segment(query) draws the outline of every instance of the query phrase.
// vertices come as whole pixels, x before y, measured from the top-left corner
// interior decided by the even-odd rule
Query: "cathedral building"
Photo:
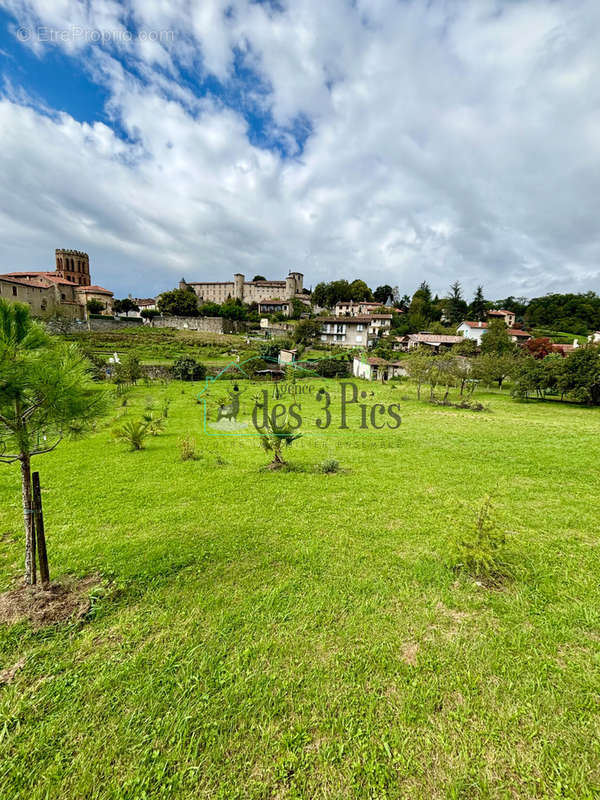
[[[0,274],[0,297],[28,304],[34,316],[45,316],[58,311],[73,319],[82,319],[86,317],[87,302],[92,299],[100,301],[108,314],[112,313],[113,293],[103,287],[91,284],[91,280],[88,254],[77,250],[57,249],[55,253],[55,269],[51,271],[23,271]]]

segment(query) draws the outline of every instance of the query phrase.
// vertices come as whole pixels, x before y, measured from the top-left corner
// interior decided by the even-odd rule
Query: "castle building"
[[[23,271],[0,274],[0,297],[28,304],[34,316],[45,316],[58,311],[73,319],[82,319],[86,317],[87,302],[92,299],[100,301],[108,314],[112,313],[113,293],[103,287],[91,284],[88,254],[77,250],[56,249],[55,254],[55,271]]]
[[[245,281],[245,276],[240,273],[234,274],[232,282],[187,282],[182,278],[178,288],[191,287],[198,297],[200,303],[212,302],[222,304],[230,299],[238,299],[246,304],[297,299],[309,303],[311,298],[304,292],[303,283],[303,274],[298,272],[290,272],[285,280],[267,280]]]

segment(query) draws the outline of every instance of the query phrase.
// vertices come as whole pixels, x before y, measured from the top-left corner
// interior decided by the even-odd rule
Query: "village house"
[[[366,301],[338,301],[333,309],[336,316],[356,316],[376,313],[378,309],[385,308],[393,309],[393,301],[390,296],[385,303]],[[398,309],[394,309],[399,313],[401,313]]]
[[[374,314],[370,315],[347,317],[324,317],[319,320],[322,324],[321,334],[320,338],[322,342],[343,347],[366,347],[378,337],[389,334],[392,318],[392,314]]]
[[[510,328],[514,326],[516,319],[515,313],[511,311],[505,310],[488,310],[486,313],[487,320],[491,321],[499,319],[505,322],[506,326]]]
[[[588,342],[593,344],[597,344],[600,343],[600,331],[597,331],[588,336]]]
[[[355,356],[353,360],[353,376],[371,381],[378,380],[386,381],[394,378],[407,376],[408,372],[405,365],[400,361],[390,361],[377,357]]]
[[[291,301],[278,299],[270,299],[266,300],[262,300],[258,302],[258,309],[260,314],[270,314],[279,313],[283,314],[287,317],[291,316],[293,312],[293,305]]]
[[[334,308],[334,312],[335,316],[356,316],[370,314],[383,306],[381,303],[373,302],[338,301]]]
[[[463,337],[458,335],[434,334],[426,332],[421,332],[413,334],[408,334],[404,336],[395,338],[391,348],[394,350],[409,351],[417,347],[422,346],[430,347],[432,351],[436,353],[449,348],[464,341]]]
[[[485,332],[488,328],[488,323],[482,322],[463,321],[457,328],[457,333],[460,334],[465,338],[475,340],[478,346],[480,346],[482,337]],[[530,334],[522,330],[513,328],[507,328],[507,332],[513,342],[522,344],[532,338]]]

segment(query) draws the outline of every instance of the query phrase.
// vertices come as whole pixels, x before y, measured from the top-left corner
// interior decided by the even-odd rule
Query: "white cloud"
[[[2,187],[0,227],[6,269],[49,264],[54,246],[75,246],[91,253],[95,279],[118,290],[146,294],[170,287],[181,277],[225,279],[235,271],[280,276],[293,267],[304,271],[309,284],[325,278],[362,276],[373,285],[390,282],[409,292],[425,277],[441,292],[458,276],[470,293],[482,281],[489,295],[537,294],[556,289],[600,289],[600,243],[595,210],[599,189],[600,113],[598,88],[600,9],[592,0],[464,3],[453,0],[356,0],[290,0],[283,12],[246,0],[92,2],[67,0],[7,0],[18,24],[122,30],[133,23],[145,31],[174,31],[173,41],[113,41],[102,47],[77,40],[57,44],[31,43],[42,59],[46,47],[61,47],[110,91],[107,108],[115,126],[82,123],[38,106],[12,85],[0,106]],[[269,135],[287,144],[291,159],[250,143],[248,124],[240,110],[213,96],[198,97],[180,70],[201,80],[209,74],[239,90],[241,77],[233,72],[236,54],[260,76],[261,86],[244,85],[240,100],[273,115]],[[311,123],[312,133],[300,155],[292,127],[301,114]]]

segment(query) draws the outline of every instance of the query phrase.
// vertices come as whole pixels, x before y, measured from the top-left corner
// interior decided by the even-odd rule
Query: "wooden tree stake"
[[[35,471],[32,475],[34,504],[35,512],[35,529],[37,541],[37,548],[39,560],[41,583],[45,585],[49,584],[50,580],[44,528],[43,513],[39,473]]]

